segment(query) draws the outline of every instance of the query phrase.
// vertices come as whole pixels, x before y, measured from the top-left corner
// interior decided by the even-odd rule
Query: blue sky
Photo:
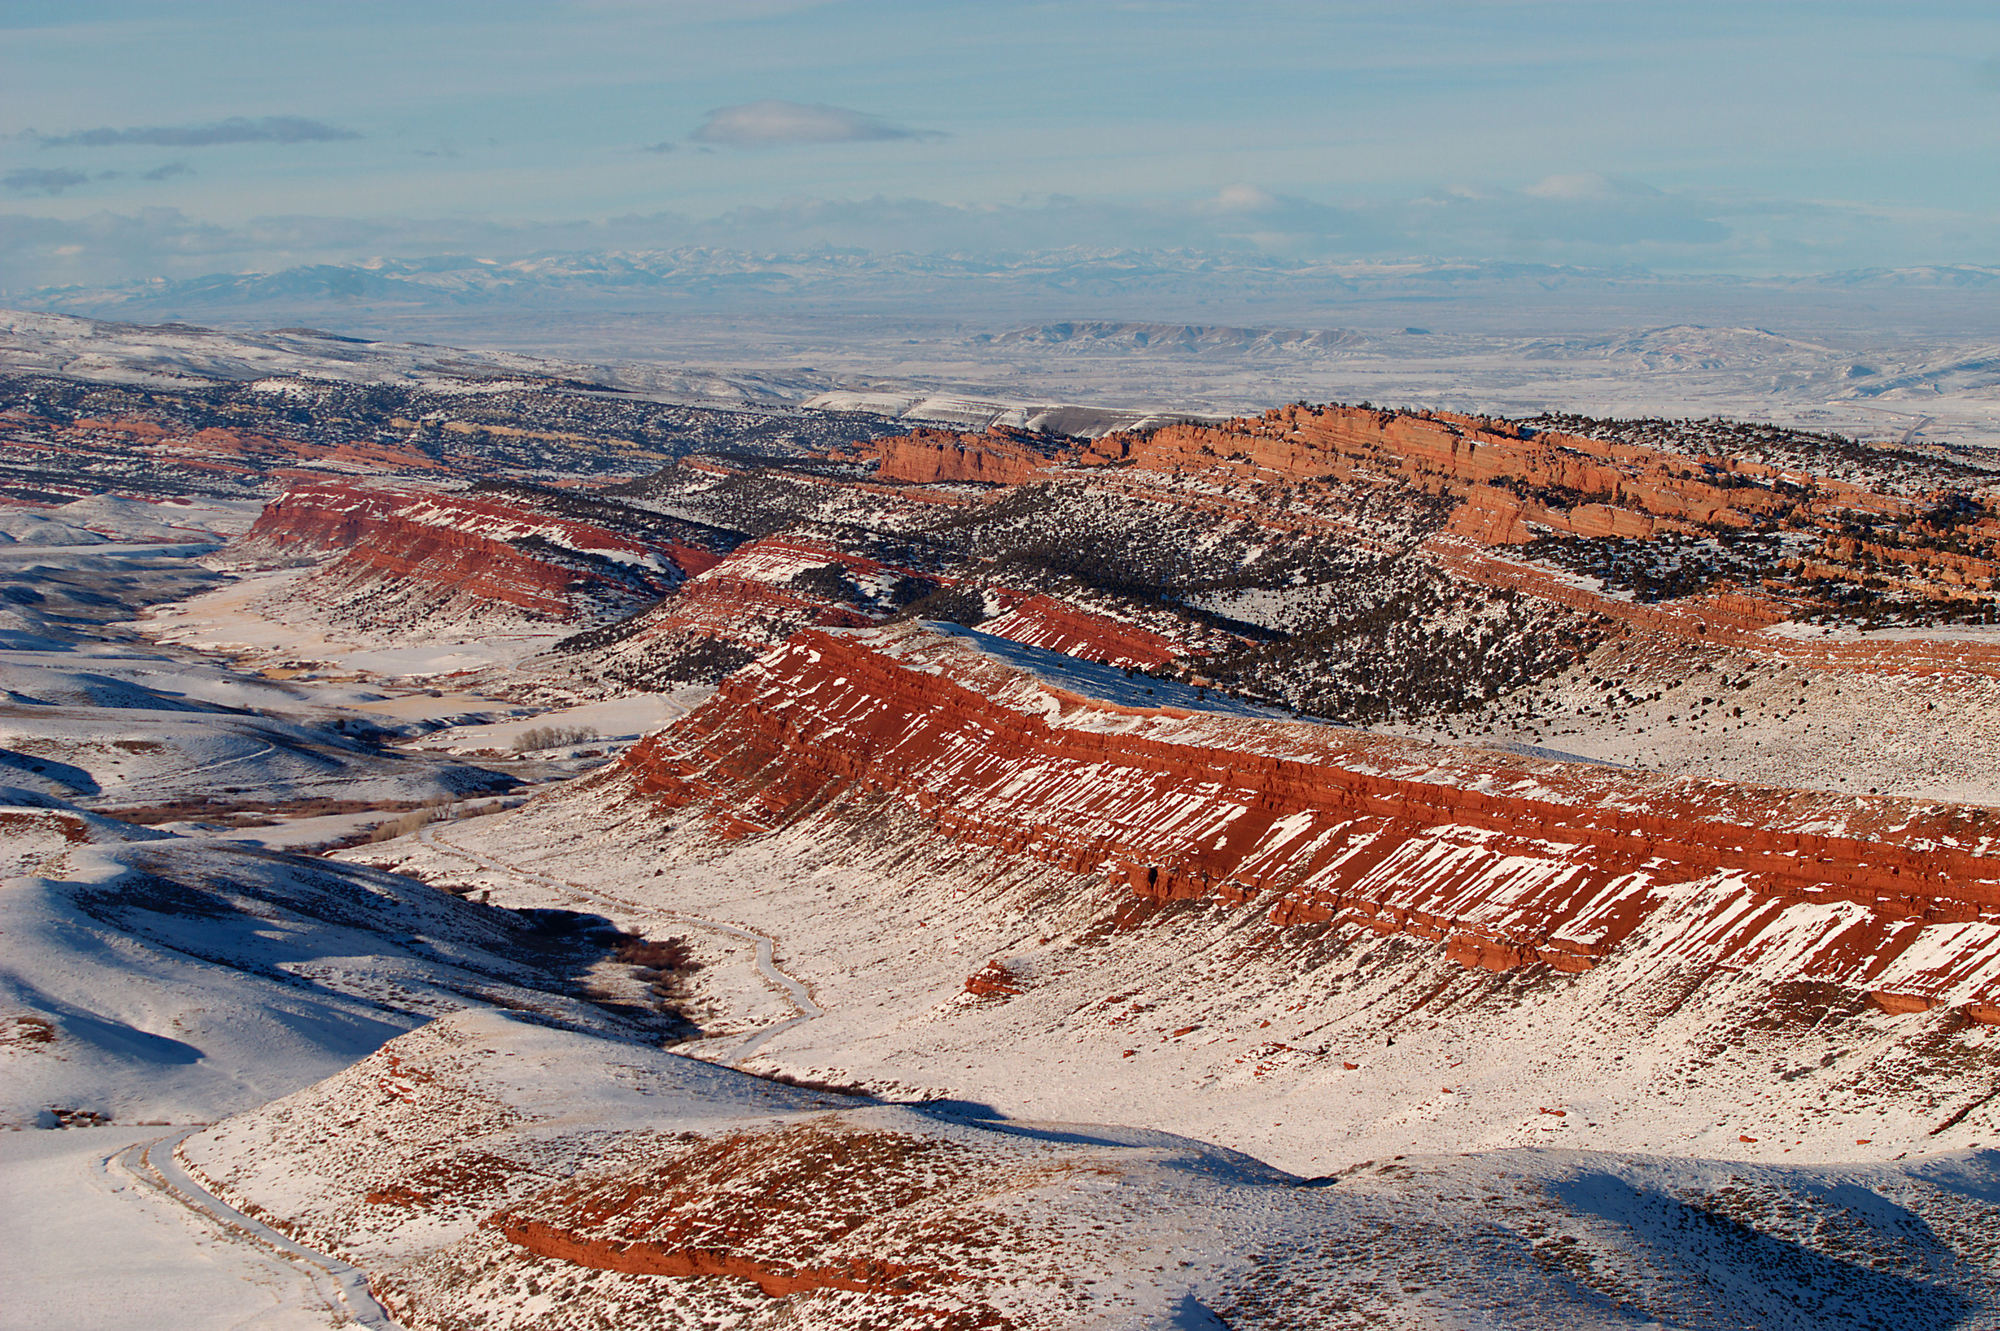
[[[1709,3],[1175,3],[856,3],[767,0],[541,3],[52,3],[12,0],[0,9],[0,288],[251,270],[378,256],[700,245],[979,252],[1064,246],[1213,249],[1318,259],[1473,258],[1741,274],[2000,261],[2000,7],[1992,4]]]

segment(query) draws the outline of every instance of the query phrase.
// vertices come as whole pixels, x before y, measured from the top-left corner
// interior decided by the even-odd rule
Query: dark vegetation
[[[637,934],[621,933],[611,950],[611,956],[619,963],[634,968],[634,977],[645,983],[658,1011],[680,1015],[689,979],[702,965],[695,959],[686,939],[678,936],[661,939],[647,939]]]
[[[836,562],[803,569],[790,579],[792,589],[802,594],[829,602],[851,604],[862,603],[868,599],[849,576],[845,568]]]
[[[598,385],[555,379],[473,393],[436,392],[419,386],[297,380],[279,394],[245,383],[145,386],[81,382],[52,375],[0,374],[0,409],[12,409],[18,418],[0,431],[0,495],[49,504],[105,491],[156,497],[274,495],[283,483],[254,466],[239,472],[216,471],[173,450],[154,450],[142,439],[108,432],[85,443],[70,435],[62,452],[4,446],[8,436],[39,445],[82,419],[150,421],[179,436],[211,428],[283,442],[269,452],[282,456],[363,444],[391,446],[429,459],[439,471],[471,477],[622,476],[696,452],[721,450],[753,458],[789,457],[902,430],[897,423],[860,415],[784,410],[730,410],[659,402],[605,391]]]
[[[714,684],[761,655],[758,649],[718,638],[696,637],[671,643],[641,661],[608,663],[603,670],[606,677],[635,688],[652,689],[679,683]]]
[[[1632,593],[1636,600],[1649,603],[1684,598],[1726,583],[1753,584],[1781,572],[1788,550],[1788,540],[1780,533],[1730,533],[1709,537],[1694,537],[1672,533],[1646,540],[1613,537],[1591,538],[1545,534],[1521,547],[1522,555],[1600,580],[1607,590]],[[1789,549],[1796,550],[1800,542],[1793,538]]]
[[[1324,626],[1200,659],[1195,668],[1222,688],[1280,701],[1303,713],[1362,724],[1468,711],[1569,668],[1604,640],[1608,628],[1585,615],[1507,592],[1457,586],[1433,577],[1397,589]]]
[[[1766,423],[1732,421],[1715,417],[1699,419],[1619,419],[1560,413],[1547,413],[1518,422],[1532,431],[1555,431],[1609,441],[1670,450],[1696,457],[1736,458],[1852,483],[1883,493],[1906,494],[1945,486],[1992,481],[1990,450],[1865,443],[1839,434],[1808,431]]]

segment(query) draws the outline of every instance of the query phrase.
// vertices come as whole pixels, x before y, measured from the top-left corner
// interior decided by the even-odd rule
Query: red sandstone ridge
[[[318,484],[297,488],[268,506],[235,549],[253,555],[338,552],[338,558],[314,575],[318,590],[349,596],[378,583],[414,599],[503,608],[535,618],[560,621],[576,618],[586,596],[628,601],[656,596],[718,561],[715,553],[674,542],[641,539],[486,496]]]
[[[983,623],[980,630],[1036,647],[1120,667],[1147,669],[1164,666],[1189,653],[1191,647],[1160,633],[1110,616],[1089,611],[1045,594],[1034,594],[1012,606],[1005,613]],[[1205,640],[1200,648],[1213,650],[1219,643]]]
[[[1034,447],[1026,437],[995,430],[984,435],[964,435],[928,430],[880,439],[867,446],[866,451],[881,460],[877,475],[881,480],[923,484],[970,482],[1012,485],[1037,481],[1052,465],[1052,456]]]
[[[1822,613],[1850,617],[1858,601],[1930,605],[1957,619],[1990,605],[2000,561],[2000,516],[1989,501],[1967,503],[1957,491],[1895,496],[1722,453],[1694,453],[1440,413],[1403,413],[1360,408],[1290,406],[1216,425],[1179,424],[1058,446],[1046,440],[933,432],[868,445],[882,481],[915,486],[980,481],[1076,485],[1218,517],[1223,513],[1280,537],[1342,523],[1342,507],[1318,508],[1309,501],[1316,486],[1384,498],[1390,511],[1443,503],[1445,522],[1424,541],[1423,557],[1464,581],[1520,591],[1642,631],[1770,656],[1799,656],[1793,643],[1762,634],[1766,627]],[[1660,605],[1599,590],[1587,580],[1513,559],[1511,548],[1541,540],[1731,538],[1745,534],[1769,541],[1784,533],[1794,554],[1724,562],[1729,570],[1701,590]],[[1898,671],[1960,666],[2000,674],[2000,647],[1961,642],[1939,652],[1895,643],[1804,655],[1819,667]],[[1029,626],[1022,639],[1068,651],[1091,637],[1054,623]],[[1115,650],[1091,656],[1147,665],[1147,652]],[[1366,546],[1371,537],[1357,526],[1349,538]]]
[[[844,634],[809,631],[726,681],[709,704],[634,748],[607,777],[666,807],[708,809],[723,835],[744,836],[836,810],[843,800],[886,793],[919,813],[940,836],[1123,883],[1139,898],[1263,902],[1278,925],[1341,920],[1442,941],[1452,958],[1499,970],[1536,962],[1570,972],[1595,967],[1644,929],[1655,938],[1679,930],[1730,968],[1780,964],[1785,976],[1952,1004],[1974,1017],[2000,1003],[2000,853],[1995,810],[1736,786],[1422,744],[1317,725],[1100,701],[1059,656],[1041,662],[1042,678],[981,649],[979,635],[904,628]]]
[[[1009,1276],[1052,1279],[1021,1221],[986,1205],[987,1197],[1011,1195],[1062,1175],[1062,1165],[1031,1167],[982,1147],[828,1120],[748,1133],[658,1151],[654,1160],[604,1175],[565,1183],[493,1215],[487,1222],[514,1244],[542,1257],[626,1274],[749,1282],[773,1299],[824,1291],[895,1296],[901,1325],[970,1329],[1008,1324],[981,1296],[995,1278],[994,1256],[1007,1253],[1021,1265]]]
[[[1403,477],[1424,490],[1454,494],[1468,501],[1458,520],[1466,534],[1502,544],[1527,539],[1527,524],[1582,535],[1644,536],[1701,524],[1739,526],[1792,505],[1774,468],[1726,458],[1696,464],[1676,453],[1549,432],[1525,432],[1508,424],[1435,413],[1409,414],[1360,408],[1291,406],[1218,426],[1174,425],[1142,435],[1110,435],[1088,446],[1098,457],[1163,470],[1191,468],[1273,474],[1297,481],[1319,475],[1351,476],[1358,470]],[[1560,509],[1535,492],[1574,495],[1583,501]]]
[[[614,628],[616,641],[606,644],[598,668],[609,677],[637,685],[664,678],[713,678],[805,627],[863,627],[879,621],[894,609],[894,592],[900,584],[932,585],[899,569],[804,537],[778,536],[747,543],[690,579],[654,608]]]

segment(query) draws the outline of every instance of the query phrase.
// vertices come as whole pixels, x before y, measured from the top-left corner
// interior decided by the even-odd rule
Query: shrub
[[[543,726],[531,728],[520,733],[513,742],[512,749],[518,753],[532,752],[571,746],[594,741],[601,738],[596,730],[584,727]]]

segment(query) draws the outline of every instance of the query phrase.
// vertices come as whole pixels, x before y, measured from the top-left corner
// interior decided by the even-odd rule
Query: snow
[[[504,915],[407,879],[217,840],[171,837],[109,823],[94,841],[69,845],[62,836],[0,887],[0,923],[10,946],[0,966],[0,999],[9,1011],[46,1023],[51,1039],[14,1041],[0,1050],[7,1069],[0,1123],[34,1122],[50,1105],[87,1110],[120,1120],[204,1120],[269,1099],[341,1068],[393,1036],[439,1014],[489,1002],[507,1002],[585,1027],[616,1025],[607,1015],[557,992],[557,977],[523,945],[517,925]],[[61,813],[11,812],[14,837],[28,826],[60,824]]]
[[[365,707],[382,694],[346,685],[311,691],[132,645],[80,642],[69,632],[64,639],[40,638],[36,650],[0,649],[0,771],[9,785],[103,809],[205,801],[275,805],[314,798],[371,799],[387,804],[421,800],[490,782],[489,777],[461,764],[386,758],[347,732],[347,707]]]
[[[1953,1324],[1995,1307],[1996,1274],[1985,1212],[2000,1189],[2000,1152],[1958,1152],[1898,1166],[1797,1166],[1594,1153],[1549,1144],[1471,1156],[1397,1153],[1307,1180],[1173,1133],[1087,1122],[1005,1118],[967,1100],[910,1106],[835,1099],[490,1013],[463,1013],[402,1038],[349,1072],[188,1139],[186,1160],[216,1194],[277,1217],[303,1242],[351,1255],[380,1287],[444,1315],[492,1327],[526,1327],[553,1310],[637,1327],[724,1323],[862,1327],[909,1310],[908,1287],[829,1297],[812,1287],[766,1302],[741,1281],[625,1276],[585,1263],[540,1260],[483,1216],[616,1241],[626,1253],[676,1252],[726,1215],[732,1254],[800,1273],[852,1253],[902,1266],[929,1305],[962,1299],[1022,1327],[1296,1324],[1300,1310],[1364,1312],[1378,1324],[1521,1328],[1652,1324],[1822,1329]],[[732,1161],[696,1192],[674,1186],[720,1161]],[[925,1280],[931,1272],[977,1271],[976,1280]],[[1537,1116],[1558,1137],[1568,1117]]]
[[[99,545],[115,541],[125,546],[180,542],[211,544],[248,530],[263,507],[261,501],[206,498],[155,502],[102,494],[51,507],[0,511],[0,536],[22,545],[43,546]]]
[[[1761,787],[1814,790],[1864,796],[1869,793],[1977,804],[2000,804],[2000,680],[1972,671],[1897,672],[1823,668],[1711,649],[1695,654],[1662,649],[1622,651],[1614,643],[1488,711],[1377,727],[1391,733],[1500,748]],[[1637,699],[1631,702],[1589,682],[1595,677],[1614,682]],[[1925,638],[1972,637],[1938,631]]]
[[[161,1127],[125,1126],[56,1132],[0,1132],[0,1191],[9,1201],[0,1211],[0,1326],[10,1331],[202,1331],[223,1326],[272,1331],[326,1331],[330,1311],[308,1276],[295,1266],[239,1242],[140,1184],[117,1160],[127,1145],[159,1137]]]
[[[735,921],[777,938],[785,965],[807,982],[826,1015],[772,1038],[759,1061],[803,1075],[873,1085],[898,1094],[946,1094],[988,1102],[1011,1117],[1127,1122],[1229,1145],[1303,1174],[1398,1152],[1490,1150],[1539,1142],[1554,1125],[1571,1144],[1609,1150],[1692,1150],[1729,1157],[1875,1158],[2000,1137],[2000,1124],[1978,1113],[1941,1139],[1928,1135],[1960,1092],[1943,1067],[1894,1098],[1869,1089],[1900,1048],[1922,1046],[1931,1018],[1872,1014],[1805,1036],[1740,1033],[1756,1009],[1737,1010],[1790,965],[1779,950],[1757,961],[1756,980],[1659,1018],[1652,1006],[1728,939],[1711,905],[1744,894],[1709,883],[1629,945],[1633,961],[1477,999],[1480,974],[1347,925],[1303,956],[1251,906],[1183,914],[1173,929],[1093,934],[1118,897],[1050,895],[1058,874],[1014,871],[982,887],[985,861],[947,850],[913,861],[851,847],[834,825],[813,822],[718,853],[690,840],[643,831],[644,811],[576,821],[559,801],[446,828],[451,841],[510,871],[472,876],[496,900],[548,905],[552,882],[586,885],[580,905],[616,900],[626,925],[656,933],[691,915]],[[996,956],[1037,976],[1022,995],[997,1006],[968,1002],[962,980]],[[449,876],[457,866],[393,842],[357,855]],[[1461,998],[1417,1021],[1384,1026],[1420,994],[1442,989]],[[1536,1111],[1582,1098],[1601,1108],[1555,1121]],[[1141,1027],[1128,1001],[1105,1008],[1106,995],[1151,993]],[[1773,1058],[1808,1075],[1777,1083],[1768,1074]],[[1741,1122],[1780,1146],[1736,1143]],[[1712,1050],[1719,1037],[1743,1043],[1718,1065]],[[1855,1047],[1868,1052],[1819,1066],[1821,1054]],[[726,1012],[731,986],[700,991]],[[1454,1087],[1447,1115],[1435,1094],[1439,1083]],[[1963,1038],[1981,1050],[1993,1045],[1977,1027]],[[1183,1025],[1203,1028],[1194,1038],[1167,1038]],[[1482,874],[1519,875],[1500,860]],[[1625,892],[1661,890],[1633,880]]]
[[[588,732],[581,742],[595,747],[624,745],[671,722],[696,707],[713,692],[712,686],[690,686],[664,693],[645,693],[554,709],[504,721],[448,727],[417,740],[409,747],[464,755],[512,750],[528,731],[553,729]]]
[[[148,617],[148,632],[159,641],[227,653],[245,662],[276,669],[329,668],[386,679],[425,680],[515,665],[547,649],[566,632],[556,629],[500,631],[469,625],[460,633],[427,634],[415,643],[399,635],[350,628],[334,630],[317,623],[309,606],[286,602],[287,593],[310,572],[304,569],[287,569],[247,575],[215,591],[154,610]]]
[[[1152,407],[1125,409],[921,391],[879,391],[838,389],[809,397],[800,404],[804,409],[869,414],[916,423],[979,432],[994,428],[1047,431],[1092,438],[1125,430],[1143,429],[1197,417]]]

